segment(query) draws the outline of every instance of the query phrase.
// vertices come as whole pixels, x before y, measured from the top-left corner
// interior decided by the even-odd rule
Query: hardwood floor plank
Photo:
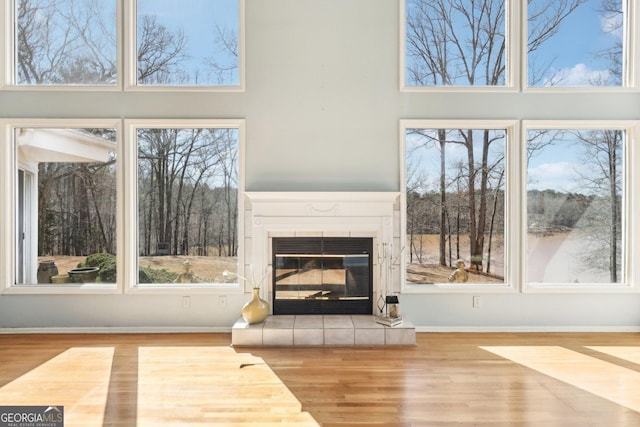
[[[640,426],[638,399],[640,334],[418,334],[416,347],[326,347],[230,348],[231,334],[104,334],[0,335],[0,404],[65,405],[66,425],[101,426],[223,425],[424,426],[476,425],[485,426]]]

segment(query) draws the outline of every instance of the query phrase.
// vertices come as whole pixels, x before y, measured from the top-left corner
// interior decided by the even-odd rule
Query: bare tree
[[[115,12],[112,17],[107,17],[96,0],[19,0],[17,4],[17,82],[25,84],[108,84],[116,81],[116,31]]]
[[[407,0],[407,80],[410,85],[435,86],[461,85],[468,86],[497,86],[506,84],[505,0]],[[472,263],[481,270],[484,245],[484,235],[487,221],[489,170],[489,146],[495,140],[487,129],[482,136],[481,162],[476,165],[474,151],[474,136],[472,131],[460,132],[468,154],[469,179],[468,194],[470,222],[470,247]],[[565,18],[587,0],[546,0],[542,1],[528,0],[533,11],[529,19],[529,52],[533,51],[554,35]],[[440,251],[442,264],[443,254],[443,233],[441,232]],[[479,194],[476,195],[476,178],[479,183]],[[447,142],[441,138],[440,143],[443,148]],[[441,198],[445,206],[446,195]]]
[[[185,52],[186,40],[183,31],[172,32],[157,22],[157,18],[153,15],[143,15],[142,22],[138,25],[137,56],[137,74],[138,82],[142,84],[169,84],[184,77],[183,61],[188,57]]]
[[[623,142],[623,132],[619,130],[594,130],[583,132],[576,132],[576,136],[584,151],[583,156],[585,160],[586,169],[580,175],[582,185],[585,191],[594,195],[591,205],[591,212],[582,218],[583,225],[591,242],[586,258],[586,264],[609,271],[611,283],[618,282],[619,257],[621,236],[621,203],[622,183],[620,167],[621,163],[621,153]],[[603,251],[608,252],[607,256],[601,256]],[[608,261],[603,264],[603,259]]]
[[[527,0],[527,5],[528,19],[527,17],[528,31],[527,51],[528,57],[528,81],[530,86],[535,86],[540,84],[547,72],[551,67],[555,58],[551,58],[542,63],[538,63],[535,53],[542,45],[546,43],[556,35],[561,27],[561,24],[579,7],[589,0]],[[554,81],[553,76],[549,80]]]
[[[217,25],[215,28],[215,38],[218,49],[218,53],[222,53],[223,55],[210,56],[205,59],[205,64],[217,77],[218,84],[222,84],[231,81],[233,74],[237,72],[238,68],[238,59],[239,55],[238,36],[233,30]],[[226,57],[227,61],[223,62]]]
[[[602,0],[601,14],[605,23],[604,30],[607,33],[615,37],[615,42],[611,46],[595,53],[597,57],[605,58],[609,63],[609,71],[614,78],[614,82],[620,86],[623,82],[624,57],[623,50],[624,21],[623,2],[620,0]]]

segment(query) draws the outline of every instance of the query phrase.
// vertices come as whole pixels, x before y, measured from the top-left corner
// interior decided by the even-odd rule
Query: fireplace
[[[297,313],[312,314],[324,309],[326,314],[339,313],[349,309],[352,314],[372,314],[372,307],[377,308],[380,298],[400,292],[401,272],[399,257],[401,252],[400,219],[400,195],[394,192],[245,192],[244,205],[244,230],[242,238],[245,243],[241,258],[244,265],[245,276],[253,271],[262,272],[272,270],[267,279],[261,282],[259,295],[270,303],[274,314],[282,314],[283,307]],[[326,272],[326,278],[307,283],[302,272],[305,264],[309,266],[324,265],[304,272],[308,277]],[[286,298],[285,281],[296,282],[298,297]],[[310,251],[294,247],[301,242],[313,242],[315,249]],[[351,276],[362,276],[366,273],[368,280],[353,282]],[[365,241],[367,246],[354,250],[351,245]],[[368,296],[361,295],[364,288],[368,291]],[[253,289],[246,287],[244,291],[249,294]],[[363,268],[365,258],[368,266]]]
[[[273,291],[273,314],[372,314],[373,286],[373,239],[353,237],[274,237],[272,241],[273,265],[272,275]]]

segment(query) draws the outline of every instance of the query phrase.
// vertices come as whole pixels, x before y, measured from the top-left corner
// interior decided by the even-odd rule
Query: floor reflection
[[[640,411],[640,372],[625,368],[609,362],[558,346],[485,346],[480,348],[554,378],[635,411]],[[632,354],[631,349],[626,354]],[[597,349],[597,347],[588,347],[592,349]],[[636,350],[633,354],[638,355]]]

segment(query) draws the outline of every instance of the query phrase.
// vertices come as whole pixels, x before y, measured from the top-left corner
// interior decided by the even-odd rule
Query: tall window
[[[16,184],[16,274],[15,283],[19,285],[95,284],[115,286],[116,281],[117,231],[117,167],[116,130],[112,128],[85,128],[81,129],[20,127],[14,129],[14,145],[17,153]]]
[[[405,129],[406,238],[405,255],[407,268],[406,277],[408,283],[422,284],[443,283],[505,283],[505,192],[506,170],[505,154],[507,139],[507,130],[498,128],[411,127]],[[464,276],[457,275],[455,270],[461,266],[465,271]]]
[[[152,127],[142,125],[136,128],[137,145],[138,255],[138,280],[140,284],[172,284],[183,286],[204,283],[220,283],[238,280],[232,275],[224,275],[225,271],[236,272],[238,250],[239,128],[219,127]]]
[[[625,130],[612,128],[586,128],[578,129],[536,128],[527,130],[527,259],[526,269],[528,282],[561,284],[620,283],[625,281],[623,270],[625,252],[622,238],[624,234],[623,207],[626,203],[624,187]]]
[[[117,37],[116,0],[14,0],[15,82],[19,85],[94,85],[113,86],[117,84]]]
[[[406,85],[416,87],[423,86],[505,86],[506,82],[507,53],[506,24],[506,15],[505,0],[406,0],[406,18],[405,79]]]
[[[168,1],[144,0],[137,0],[136,19],[136,81],[140,86],[236,86],[240,84],[239,77],[239,0],[172,0]]]
[[[625,39],[626,33],[625,0],[567,0],[563,1],[532,0],[528,2],[528,80],[528,85],[532,87],[583,87],[594,86],[603,87],[620,86],[625,84]]]

